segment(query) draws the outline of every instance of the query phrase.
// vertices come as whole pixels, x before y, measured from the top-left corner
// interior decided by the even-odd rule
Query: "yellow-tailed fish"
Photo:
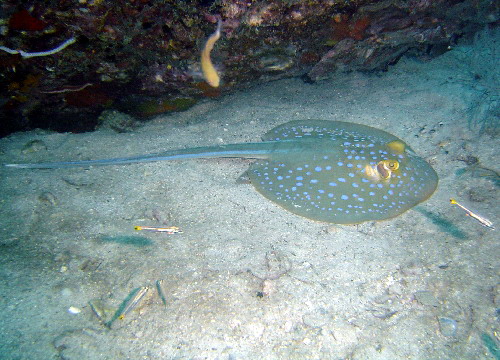
[[[104,324],[109,328],[111,328],[115,320],[119,319],[123,319],[126,314],[136,307],[146,294],[149,291],[149,287],[143,286],[144,287],[139,287],[132,290],[128,295],[122,302],[110,320]]]
[[[482,225],[492,230],[494,230],[495,229],[492,222],[482,216],[475,213],[469,209],[459,203],[454,199],[450,199],[450,203],[456,205],[465,211],[467,216],[469,216],[477,221]]]
[[[179,229],[180,228],[175,226],[167,227],[160,227],[142,226],[135,226],[134,229],[138,231],[144,231],[159,232],[163,232],[169,234],[181,233],[183,232]]]

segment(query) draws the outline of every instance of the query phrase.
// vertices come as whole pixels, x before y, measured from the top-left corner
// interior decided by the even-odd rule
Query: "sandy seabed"
[[[448,202],[451,196],[495,223],[499,216],[498,195],[499,136],[470,125],[478,96],[473,73],[458,64],[454,50],[427,63],[405,58],[382,74],[349,73],[309,85],[298,79],[281,80],[196,105],[188,111],[155,119],[130,133],[118,133],[105,129],[83,134],[61,134],[36,131],[15,134],[0,140],[1,163],[90,159],[154,153],[168,149],[256,141],[271,128],[291,120],[316,119],[348,121],[380,128],[401,138],[434,167],[440,177],[439,188],[428,201],[391,220],[346,226],[314,222],[285,211],[259,194],[252,186],[235,181],[247,168],[250,160],[214,159],[54,170],[1,169],[0,306],[0,359],[368,359],[499,359],[495,347],[500,303],[498,230],[487,229]],[[134,289],[145,286],[150,289],[136,308],[108,326],[104,325]],[[182,234],[135,232],[135,225],[180,226]],[[156,281],[163,280],[166,306],[156,291]]]

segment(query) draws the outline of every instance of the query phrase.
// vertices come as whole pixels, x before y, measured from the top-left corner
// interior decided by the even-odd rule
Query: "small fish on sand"
[[[456,205],[461,208],[466,212],[466,216],[470,216],[472,218],[476,220],[482,225],[492,230],[494,230],[495,229],[492,222],[484,217],[477,214],[472,211],[459,203],[454,199],[450,199],[450,203]]]
[[[144,286],[136,288],[130,292],[128,296],[124,299],[110,320],[104,324],[109,328],[111,328],[115,320],[119,319],[121,320],[140,303],[145,296],[149,290],[149,286]],[[98,313],[93,309],[96,314]]]
[[[157,280],[155,283],[158,295],[160,298],[164,306],[167,306],[167,301],[165,293],[163,289],[163,285],[164,281],[162,280]]]
[[[148,292],[149,290],[149,286],[145,286],[140,288],[139,289],[131,299],[127,303],[119,317],[119,319],[123,319],[127,314],[135,308],[137,307],[137,306]]]
[[[182,233],[182,229],[181,231],[179,227],[174,226],[168,227],[162,227],[142,226],[136,226],[135,225],[134,230],[141,231],[161,232],[168,233],[166,234],[171,234]]]
[[[215,88],[219,87],[220,83],[220,78],[211,60],[210,55],[216,41],[220,38],[221,34],[222,22],[220,18],[219,18],[216,30],[208,39],[202,51],[201,56],[201,65],[203,76],[207,83],[211,86]]]

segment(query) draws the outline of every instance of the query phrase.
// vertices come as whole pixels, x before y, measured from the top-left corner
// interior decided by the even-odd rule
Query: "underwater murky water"
[[[498,354],[498,243],[496,233],[448,201],[452,198],[495,224],[498,217],[498,117],[470,122],[470,110],[478,107],[477,87],[467,67],[455,66],[471,48],[460,48],[426,64],[406,58],[383,74],[347,74],[310,85],[296,79],[280,81],[199,105],[186,112],[160,118],[130,133],[115,133],[110,129],[84,134],[19,133],[0,140],[1,163],[15,163],[98,159],[157,153],[171,149],[258,141],[270,129],[293,120],[314,119],[351,122],[381,129],[401,139],[435,170],[440,180],[437,190],[427,201],[389,220],[347,226],[314,221],[281,208],[287,197],[265,199],[250,186],[236,181],[252,161],[236,159],[210,159],[100,167],[43,170],[3,168],[1,172],[1,294],[0,328],[3,335],[0,352],[16,359],[45,359],[58,356],[68,359],[263,358],[441,359],[460,358],[495,358]],[[397,171],[381,167],[377,159],[373,166],[383,188]],[[164,228],[176,226],[183,232],[133,230],[137,226]],[[318,191],[308,204],[330,196],[311,184],[308,191]],[[354,194],[368,202],[371,190],[360,186]],[[293,202],[299,215],[305,202]],[[266,177],[260,164],[257,177]],[[406,193],[393,191],[399,199]]]

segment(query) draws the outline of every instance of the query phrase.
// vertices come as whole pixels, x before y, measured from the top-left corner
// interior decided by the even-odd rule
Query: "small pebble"
[[[319,308],[303,315],[303,321],[305,325],[315,328],[319,328],[325,325],[329,320],[331,316],[327,310],[323,308]]]
[[[127,114],[114,110],[104,110],[98,118],[98,124],[99,128],[110,129],[118,133],[122,133],[129,132],[133,131],[139,124],[133,117]]]
[[[457,323],[455,320],[448,318],[444,317],[440,317],[439,319],[438,317],[439,328],[442,335],[449,337],[456,336],[457,330]]]
[[[72,290],[68,288],[65,288],[61,290],[61,295],[65,297],[68,297],[72,295],[73,294]]]
[[[44,192],[39,195],[38,199],[42,202],[52,206],[56,206],[58,203],[58,201],[55,195],[54,195],[50,192]]]
[[[421,304],[423,305],[436,307],[439,306],[439,302],[430,291],[417,291],[414,295],[416,300]]]
[[[82,310],[76,307],[72,306],[68,308],[68,312],[72,314],[79,314],[81,311]]]
[[[47,150],[47,146],[46,145],[43,141],[39,140],[33,140],[24,145],[23,149],[20,151],[24,154],[28,154],[37,152],[45,150]]]

